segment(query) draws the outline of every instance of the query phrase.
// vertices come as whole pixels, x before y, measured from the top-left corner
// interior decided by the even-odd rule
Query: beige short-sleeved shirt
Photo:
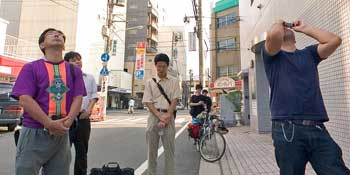
[[[166,109],[166,111],[169,107],[169,104],[164,96],[163,96],[158,88],[157,84],[152,80],[154,79],[150,79],[146,81],[144,94],[143,98],[142,103],[146,103],[150,102],[154,104],[155,108],[160,109]],[[167,78],[161,79],[157,76],[158,77],[155,77],[157,82],[162,86],[165,92],[171,101],[175,99],[180,99],[181,97],[181,92],[180,88],[179,81],[173,78],[165,77]]]

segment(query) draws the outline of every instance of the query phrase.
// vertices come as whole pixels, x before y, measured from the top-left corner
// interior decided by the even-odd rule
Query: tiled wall
[[[297,0],[255,0],[252,6],[250,6],[250,1],[240,0],[240,16],[242,16],[241,27],[241,41],[242,69],[249,67],[250,60],[254,58],[254,54],[247,49],[251,47],[253,41],[256,36],[260,36],[269,29],[274,22],[278,19],[283,19],[287,21],[291,21],[295,19],[301,19],[315,27],[317,27],[334,32],[342,37],[343,43],[332,56],[318,66],[320,78],[321,89],[330,120],[327,124],[328,129],[330,133],[343,150],[345,160],[349,165],[350,139],[350,49],[350,0]],[[315,40],[302,34],[297,34],[297,45],[299,49],[305,46],[316,42]],[[256,8],[260,3],[262,8]]]

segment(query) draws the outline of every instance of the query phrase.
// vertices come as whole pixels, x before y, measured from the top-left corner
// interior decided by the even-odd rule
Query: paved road
[[[147,154],[146,155],[147,150],[145,136],[145,129],[147,122],[147,113],[144,111],[136,111],[136,114],[129,114],[125,111],[109,111],[107,120],[102,122],[96,122],[92,123],[92,129],[89,148],[88,161],[88,168],[100,167],[105,163],[112,161],[117,161],[123,167],[128,166],[140,170],[139,172],[143,172]],[[187,111],[180,111],[176,121],[177,136],[176,143],[176,166],[177,174],[198,175],[199,169],[200,158],[199,154],[192,145],[192,141],[188,140],[187,131],[182,129],[190,119]],[[0,175],[10,175],[14,174],[15,150],[13,139],[13,133],[4,131],[5,128],[0,128],[0,153],[1,157],[0,162]],[[160,155],[158,168],[159,170],[159,174],[163,174],[163,155]],[[72,149],[72,154],[74,158],[74,149]],[[71,166],[71,172],[73,172],[73,166]]]

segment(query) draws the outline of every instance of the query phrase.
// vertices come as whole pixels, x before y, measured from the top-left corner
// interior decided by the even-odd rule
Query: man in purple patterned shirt
[[[65,35],[60,31],[52,28],[48,28],[39,36],[39,46],[45,57],[38,60],[28,63],[24,65],[15,83],[11,96],[19,100],[20,105],[24,108],[23,125],[19,138],[16,153],[16,175],[38,175],[41,168],[44,175],[69,175],[69,167],[71,159],[70,146],[68,138],[68,134],[69,128],[81,109],[82,98],[86,93],[81,70],[76,67],[71,65],[63,60],[63,54],[65,39]]]

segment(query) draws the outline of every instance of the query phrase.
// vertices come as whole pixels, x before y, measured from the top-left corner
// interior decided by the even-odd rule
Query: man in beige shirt
[[[179,81],[171,78],[167,76],[167,74],[169,63],[169,57],[165,54],[159,54],[155,56],[154,61],[156,68],[157,72],[157,76],[154,78],[156,82],[152,79],[147,80],[145,86],[144,96],[142,101],[148,108],[150,112],[148,119],[146,133],[146,138],[148,146],[148,175],[156,175],[159,139],[160,138],[162,139],[162,143],[165,151],[165,162],[164,175],[175,175],[175,163],[174,159],[175,145],[175,123],[173,114],[175,110],[178,99],[180,99],[181,92],[180,91]],[[168,97],[172,104],[169,104],[166,98],[162,94],[160,90],[157,85],[158,82],[163,89],[165,93]]]

